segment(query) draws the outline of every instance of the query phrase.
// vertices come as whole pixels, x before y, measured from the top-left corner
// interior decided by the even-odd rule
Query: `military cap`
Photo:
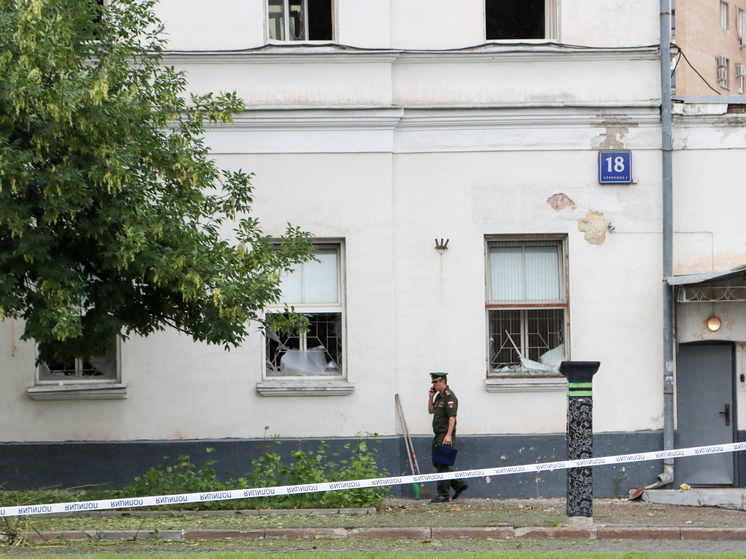
[[[444,372],[430,372],[431,380],[431,382],[435,382],[442,379],[447,381],[447,377],[448,373]]]

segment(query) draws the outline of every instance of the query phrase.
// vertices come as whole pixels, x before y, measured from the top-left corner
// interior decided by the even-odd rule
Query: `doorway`
[[[735,411],[733,397],[733,385],[735,357],[735,346],[731,344],[709,344],[681,344],[678,349],[676,375],[678,448],[683,448],[732,443],[734,439]],[[735,484],[734,454],[729,453],[675,459],[675,486],[685,483],[694,486],[731,486]]]

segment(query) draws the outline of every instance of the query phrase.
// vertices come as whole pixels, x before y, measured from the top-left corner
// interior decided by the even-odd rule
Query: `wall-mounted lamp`
[[[443,255],[448,249],[449,238],[444,240],[440,238],[440,242],[436,237],[435,242],[435,250],[441,255]]]
[[[721,327],[721,321],[719,317],[713,315],[708,318],[706,322],[706,326],[709,331],[714,332],[718,331]]]

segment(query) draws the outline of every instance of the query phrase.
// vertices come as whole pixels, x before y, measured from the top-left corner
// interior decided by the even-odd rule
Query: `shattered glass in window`
[[[489,323],[490,333],[489,344],[491,373],[558,374],[559,365],[565,356],[564,334],[565,328],[565,309],[506,309],[506,310],[489,310]]]
[[[269,331],[266,336],[266,373],[268,377],[289,376],[342,376],[342,328],[341,313],[314,313],[306,315],[310,318],[310,331],[290,336]]]
[[[90,361],[84,361],[77,359],[73,362],[69,363],[50,363],[42,362],[39,367],[39,380],[74,380],[78,379],[97,380],[117,380],[117,362],[116,341],[111,349],[103,356],[91,358]]]

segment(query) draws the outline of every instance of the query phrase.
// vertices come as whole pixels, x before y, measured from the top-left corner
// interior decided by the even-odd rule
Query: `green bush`
[[[271,451],[272,446],[280,444],[277,436],[271,437],[271,442],[265,445],[265,451],[261,457],[252,461],[253,471],[246,479],[242,487],[259,488],[286,485],[302,485],[326,482],[333,482],[382,477],[389,474],[383,469],[379,469],[377,462],[377,450],[369,444],[368,437],[377,437],[377,433],[363,435],[359,433],[353,446],[349,443],[344,447],[351,451],[349,459],[336,461],[338,454],[331,454],[329,442],[321,441],[317,449],[305,451],[302,442],[297,450],[292,452],[292,462],[286,466],[278,453]],[[377,488],[342,490],[273,497],[264,497],[242,501],[246,508],[334,508],[379,507],[388,491],[386,487]]]
[[[161,464],[148,470],[142,477],[136,477],[133,484],[125,488],[121,493],[121,498],[133,497],[219,491],[230,488],[218,480],[215,470],[211,467],[218,462],[212,459],[208,460],[200,469],[196,469],[189,456],[178,456],[176,464],[170,465]],[[209,502],[195,503],[196,506],[185,505],[184,508],[212,509],[226,508],[221,501]],[[208,447],[206,450],[209,456],[215,450]]]
[[[208,459],[199,469],[192,463],[189,456],[178,456],[175,462],[169,462],[169,457],[164,457],[165,463],[152,468],[122,490],[113,490],[100,486],[86,486],[61,490],[56,488],[28,491],[0,491],[0,506],[6,506],[149,496],[222,491],[232,489],[257,488],[345,481],[388,476],[387,472],[377,466],[377,451],[370,443],[370,438],[378,434],[357,434],[355,442],[346,444],[344,448],[350,451],[348,459],[337,460],[338,454],[331,454],[329,442],[321,441],[315,450],[305,450],[303,441],[291,454],[292,458],[289,464],[285,464],[276,449],[281,444],[277,435],[265,439],[265,452],[252,462],[252,473],[237,479],[219,480],[213,466],[218,462],[210,456],[215,450],[207,447]],[[334,491],[222,501],[211,501],[170,506],[174,509],[180,510],[227,509],[292,508],[348,508],[379,507],[388,491],[386,487],[347,489]]]

